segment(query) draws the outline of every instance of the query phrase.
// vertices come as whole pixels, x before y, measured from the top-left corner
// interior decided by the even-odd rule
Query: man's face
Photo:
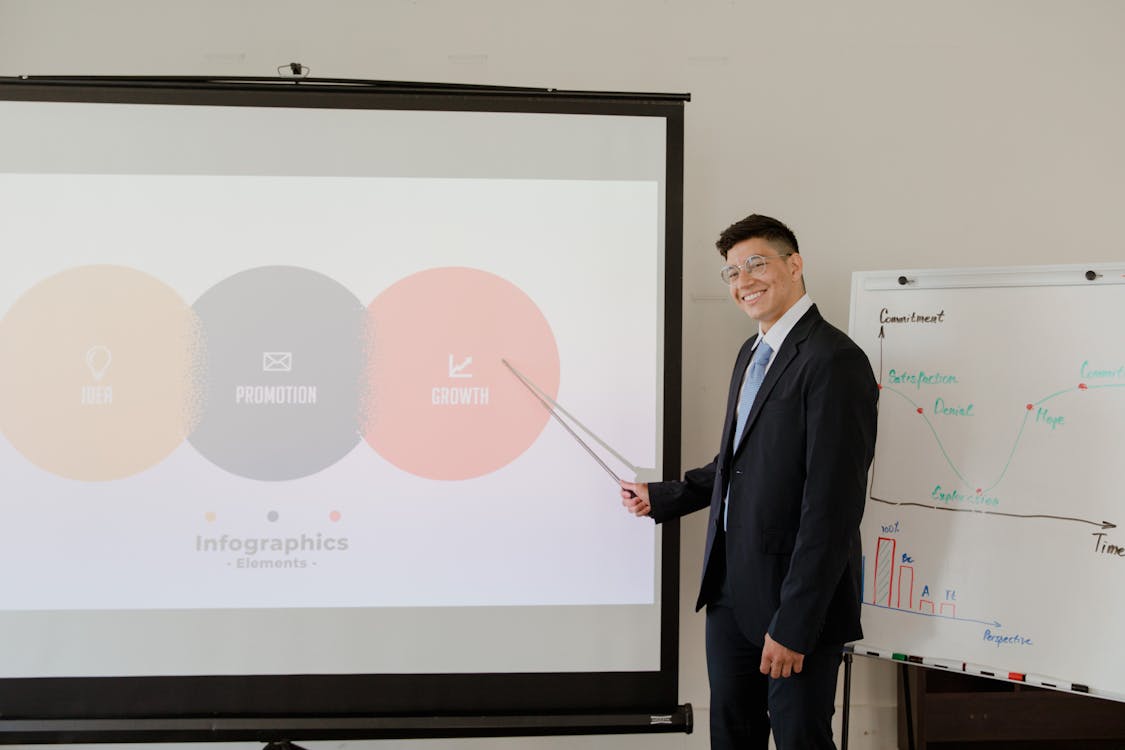
[[[726,264],[741,267],[738,276],[730,285],[730,292],[737,305],[751,317],[759,321],[763,332],[767,331],[780,317],[803,296],[801,279],[802,259],[798,253],[779,258],[777,250],[763,238],[752,238],[735,244],[727,253]],[[767,259],[765,265],[755,274],[748,273],[740,266],[747,258],[756,255]]]

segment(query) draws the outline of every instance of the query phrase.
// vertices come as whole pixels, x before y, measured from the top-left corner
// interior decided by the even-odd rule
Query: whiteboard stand
[[[848,750],[850,704],[851,677],[853,658],[853,653],[846,648],[843,653],[844,671],[842,716],[841,733],[841,750]]]
[[[844,674],[841,725],[841,739],[840,750],[848,750],[849,734],[850,704],[852,669],[854,653],[851,647],[846,647],[843,653]],[[915,744],[913,726],[913,719],[910,708],[911,698],[909,682],[908,667],[907,663],[901,663],[900,667],[902,674],[902,679],[907,730],[908,750],[915,750]]]
[[[915,736],[913,722],[913,714],[911,704],[911,696],[909,667],[907,663],[903,662],[900,664],[901,680],[903,687],[903,697],[906,726],[906,730],[908,750],[915,750]]]

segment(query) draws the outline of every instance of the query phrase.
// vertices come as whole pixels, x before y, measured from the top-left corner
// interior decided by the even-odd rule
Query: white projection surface
[[[878,440],[864,522],[864,640],[855,651],[893,658],[914,657],[934,666],[1090,694],[1125,701],[1125,681],[1118,644],[1125,603],[1125,541],[1119,476],[1125,457],[1121,432],[1125,419],[1125,266],[1089,265],[855,273],[850,334],[867,352],[881,386]]]
[[[0,120],[16,133],[50,132],[62,145],[34,153],[0,150],[0,359],[0,471],[5,486],[0,501],[0,673],[2,677],[354,673],[642,671],[660,669],[659,543],[655,527],[622,511],[614,484],[500,362],[506,358],[595,436],[587,438],[623,477],[655,478],[662,463],[664,121],[660,118],[2,102]]]

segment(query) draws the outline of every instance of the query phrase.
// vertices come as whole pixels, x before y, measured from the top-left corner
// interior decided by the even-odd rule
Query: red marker
[[[1034,405],[1030,403],[1026,404],[1026,409],[1030,411],[1031,410],[1034,408]]]
[[[1083,383],[1079,383],[1081,384],[1078,384],[1078,389],[1081,390],[1087,390],[1088,388],[1087,384]]]
[[[1008,675],[1008,679],[1010,680],[1022,682],[1025,681],[1025,676],[1023,673],[1011,672]]]
[[[923,413],[923,410],[920,406],[917,410],[918,415]]]

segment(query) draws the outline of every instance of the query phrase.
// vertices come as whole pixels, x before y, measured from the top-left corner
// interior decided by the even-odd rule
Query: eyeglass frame
[[[756,254],[747,257],[740,264],[730,264],[723,266],[720,270],[720,277],[726,285],[733,284],[743,270],[750,276],[757,276],[766,266],[766,262],[772,259],[781,259],[794,255],[797,251],[791,251],[781,254],[768,256]],[[729,279],[724,278],[728,272],[736,272]]]

